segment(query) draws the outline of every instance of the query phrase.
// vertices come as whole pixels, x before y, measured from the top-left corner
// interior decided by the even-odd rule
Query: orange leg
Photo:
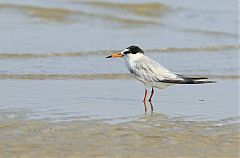
[[[153,113],[153,109],[154,111],[153,106],[153,105],[151,101],[149,101],[151,108],[151,113]]]
[[[144,102],[144,111],[146,115],[147,109],[146,102]]]
[[[152,100],[152,96],[153,98],[154,90],[152,86],[151,96],[150,94],[149,102],[153,101]]]
[[[143,102],[146,102],[146,98],[148,93],[147,89],[145,89],[145,94]]]

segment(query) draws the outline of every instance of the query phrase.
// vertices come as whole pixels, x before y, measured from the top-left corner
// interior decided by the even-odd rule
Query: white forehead
[[[124,49],[121,53],[121,54],[125,54],[123,53],[130,50],[126,48],[127,49]]]

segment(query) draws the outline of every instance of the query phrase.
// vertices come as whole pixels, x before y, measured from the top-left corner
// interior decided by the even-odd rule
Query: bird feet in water
[[[146,115],[147,109],[146,101],[143,101],[144,105],[144,110]],[[149,101],[151,109],[151,113],[153,113],[153,105],[151,101]]]

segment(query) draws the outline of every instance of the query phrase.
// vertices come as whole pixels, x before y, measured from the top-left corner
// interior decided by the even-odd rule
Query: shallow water
[[[214,45],[238,45],[238,6],[235,1],[216,0],[212,0],[205,2],[193,2],[186,0],[180,4],[174,0],[166,2],[161,0],[153,3],[146,1],[141,5],[135,2],[136,5],[128,5],[129,1],[122,2],[122,7],[117,7],[118,1],[104,3],[91,1],[91,3],[82,1],[65,1],[61,0],[57,1],[50,0],[36,1],[23,0],[22,2],[11,0],[12,1],[0,0],[0,6],[1,10],[0,15],[1,19],[0,34],[1,34],[0,49],[0,53],[39,53],[62,52],[94,51],[105,50],[120,50],[131,44],[137,44],[141,46],[145,49],[150,49],[170,47],[182,47],[186,48],[193,47],[202,47]],[[138,10],[141,10],[142,5],[146,9],[139,14]],[[223,5],[216,6],[218,3]]]
[[[204,1],[185,0],[180,3],[176,0],[163,1],[157,0],[151,2],[144,0],[92,1],[70,0],[43,0],[39,1],[31,0],[0,0],[0,98],[0,157],[151,157],[223,157],[232,158],[239,157],[239,51],[238,14],[237,1],[214,0]],[[144,88],[142,84],[130,78],[122,60],[108,60],[105,56],[123,49],[133,44],[141,46],[147,55],[156,60],[172,71],[190,75],[206,76],[213,80],[217,80],[217,84],[195,85],[179,85],[156,91],[152,104],[147,103],[147,111],[145,115],[142,99],[144,92]]]
[[[121,118],[130,118],[135,119],[144,114],[144,104],[141,102],[144,94],[144,86],[134,80],[114,79],[108,78],[110,79],[76,80],[0,80],[0,85],[5,90],[1,92],[0,101],[0,107],[2,114],[7,113],[12,117],[24,117],[27,119],[49,119],[55,121],[63,120],[64,121],[74,120],[80,118],[85,117],[89,119],[112,119],[112,123],[121,121]],[[164,90],[157,90],[153,101],[154,113],[162,113],[166,115],[175,116],[179,115],[190,119],[191,120],[199,119],[208,120],[220,120],[226,118],[238,118],[238,86],[239,80],[234,79],[232,80],[218,80],[217,84],[195,85],[179,85],[173,86]],[[148,102],[148,113],[151,113],[150,105]]]
[[[239,156],[239,125],[238,88],[239,80],[218,80],[217,84],[202,85],[176,86],[160,91],[157,90],[153,102],[153,111],[151,111],[150,103],[147,104],[147,114],[144,113],[144,105],[140,99],[144,91],[143,86],[133,80],[108,79],[92,80],[1,80],[0,84],[5,90],[1,92],[0,99],[0,107],[1,111],[0,116],[0,149],[2,157],[14,157],[19,154],[25,157],[109,157],[203,157],[223,157],[234,158]]]
[[[8,1],[0,0],[0,13],[1,21],[0,32],[1,36],[0,43],[0,55],[1,65],[0,70],[1,76],[14,76],[14,74],[71,74],[73,77],[75,74],[116,73],[127,73],[126,69],[122,66],[122,62],[115,60],[110,61],[103,58],[105,56],[113,52],[121,50],[132,44],[136,44],[141,46],[149,56],[154,58],[172,71],[193,75],[238,76],[239,63],[238,62],[240,46],[238,40],[238,11],[234,1],[229,2],[212,0],[205,2],[197,2],[185,1],[180,4],[172,0],[168,2],[161,1],[136,3],[118,1],[112,2],[90,1],[54,1],[50,0],[38,1]],[[225,4],[220,7],[215,5],[217,3]],[[94,66],[94,69],[88,65]]]

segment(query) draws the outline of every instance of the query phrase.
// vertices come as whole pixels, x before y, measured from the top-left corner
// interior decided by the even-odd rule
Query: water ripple
[[[113,53],[119,52],[121,50],[99,50],[99,51],[79,52],[73,52],[53,53],[8,53],[0,53],[0,59],[23,58],[39,58],[58,57],[65,57],[84,56],[105,56],[110,54]],[[187,52],[191,53],[200,52],[214,52],[221,51],[236,50],[240,49],[240,45],[211,45],[213,46],[199,47],[181,47],[183,48],[177,47],[171,47],[161,48],[147,49],[144,51],[151,53],[159,53],[163,52],[176,53]]]
[[[0,80],[9,79],[31,80],[67,80],[71,79],[88,80],[107,79],[127,79],[131,79],[131,78],[130,74],[126,73],[121,73],[117,74],[0,74]],[[240,76],[236,75],[192,75],[195,76],[207,76],[208,78],[217,79],[240,79]]]

